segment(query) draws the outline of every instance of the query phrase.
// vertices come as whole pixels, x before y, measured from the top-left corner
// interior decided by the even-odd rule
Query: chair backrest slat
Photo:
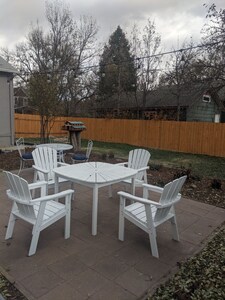
[[[93,145],[93,141],[91,140],[89,140],[88,143],[86,151],[86,157],[88,161],[92,150]]]
[[[165,186],[161,195],[159,202],[162,206],[163,207],[157,208],[154,219],[155,222],[159,221],[162,219],[166,218],[166,217],[170,211],[173,206],[173,205],[178,199],[178,195],[187,177],[188,176],[183,176],[179,178],[165,185]]]
[[[128,161],[128,168],[139,169],[147,166],[151,155],[150,155],[149,151],[148,151],[144,149],[134,149],[129,152]],[[140,180],[142,179],[144,175],[144,170],[143,172],[139,172],[136,176],[136,178]]]
[[[20,138],[16,140],[16,143],[17,149],[19,153],[20,157],[22,157],[22,156],[25,152],[24,139],[25,138],[21,137]]]
[[[57,162],[57,152],[55,149],[48,147],[37,147],[32,153],[34,161],[34,163],[36,166],[46,170],[49,170],[48,177],[48,179],[52,179],[54,178],[54,174],[52,170],[57,167],[58,163]],[[45,180],[44,175],[42,172],[38,172],[38,176],[40,180]]]
[[[36,216],[33,205],[22,204],[17,202],[16,204],[20,212],[20,214],[24,216],[29,218],[36,219]]]
[[[36,218],[36,217],[33,205],[31,202],[32,199],[28,184],[28,182],[24,179],[20,177],[19,176],[6,171],[4,171],[5,174],[8,180],[8,183],[10,188],[7,194],[10,199],[13,200],[17,207],[21,215],[22,215],[29,218]]]

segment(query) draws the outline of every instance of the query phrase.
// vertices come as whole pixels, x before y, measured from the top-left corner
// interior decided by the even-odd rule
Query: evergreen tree
[[[117,105],[119,109],[122,94],[127,92],[134,91],[136,86],[136,72],[134,63],[134,59],[130,53],[130,46],[125,34],[119,26],[118,26],[115,32],[110,36],[108,45],[105,45],[104,50],[102,56],[100,60],[99,85],[99,94],[102,99],[106,96],[107,97],[115,95],[118,95]]]

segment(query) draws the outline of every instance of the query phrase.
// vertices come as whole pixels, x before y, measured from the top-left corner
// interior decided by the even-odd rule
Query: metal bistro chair
[[[143,184],[143,198],[139,197],[123,192],[117,192],[120,196],[119,230],[118,236],[119,240],[124,241],[124,224],[125,218],[146,232],[149,236],[152,255],[158,259],[159,256],[156,238],[156,227],[167,221],[171,221],[173,239],[179,242],[179,237],[174,206],[181,198],[181,194],[179,193],[187,177],[188,176],[183,176],[167,184],[162,188],[153,185]],[[154,192],[160,193],[161,195],[159,202],[151,201],[153,200],[148,199],[149,191]],[[132,201],[132,204],[126,206],[126,201],[127,199]]]
[[[31,242],[28,254],[30,256],[35,254],[39,238],[40,232],[65,216],[65,231],[64,235],[65,239],[70,238],[71,198],[74,190],[66,190],[56,194],[47,195],[47,182],[43,181],[30,184],[25,180],[17,175],[4,171],[6,175],[10,189],[6,191],[8,198],[13,201],[12,209],[8,223],[5,239],[8,239],[12,237],[16,219],[21,219],[33,225]],[[36,198],[32,198],[31,191],[35,189],[40,189],[40,197]],[[65,203],[54,201],[62,198],[65,198]]]
[[[21,137],[20,138],[16,140],[16,144],[18,152],[19,152],[20,158],[20,168],[18,174],[19,175],[21,171],[25,166],[25,163],[31,161],[33,161],[33,157],[31,152],[26,152],[25,149],[24,139],[25,138]]]
[[[73,164],[77,162],[78,163],[83,162],[87,162],[89,159],[93,146],[93,141],[91,140],[89,140],[87,145],[86,154],[75,154],[71,157],[72,161]]]

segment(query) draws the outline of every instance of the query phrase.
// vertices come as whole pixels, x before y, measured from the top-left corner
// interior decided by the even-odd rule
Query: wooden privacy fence
[[[214,156],[225,157],[225,123],[191,122],[183,122],[156,120],[138,120],[116,119],[107,119],[67,117],[57,117],[51,130],[51,135],[56,136],[68,135],[67,131],[62,130],[61,128],[65,121],[80,121],[84,123],[87,129],[81,133],[81,137],[85,139],[90,139],[98,141],[129,144],[141,147],[151,148],[197,154],[204,154]],[[31,115],[15,114],[15,134],[17,138],[21,136],[26,137],[39,137],[40,131],[40,117],[37,115]]]

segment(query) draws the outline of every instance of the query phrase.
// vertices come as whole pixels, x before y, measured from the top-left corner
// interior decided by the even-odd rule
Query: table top
[[[45,144],[40,144],[35,146],[38,147],[49,147],[59,151],[63,151],[72,149],[74,147],[70,144],[58,143],[47,143]]]
[[[73,180],[77,182],[93,184],[103,184],[111,182],[111,183],[126,179],[136,175],[137,174],[137,170],[118,165],[114,164],[107,163],[101,162],[85,162],[87,163],[82,163],[64,166],[52,170],[60,177],[61,176]]]

